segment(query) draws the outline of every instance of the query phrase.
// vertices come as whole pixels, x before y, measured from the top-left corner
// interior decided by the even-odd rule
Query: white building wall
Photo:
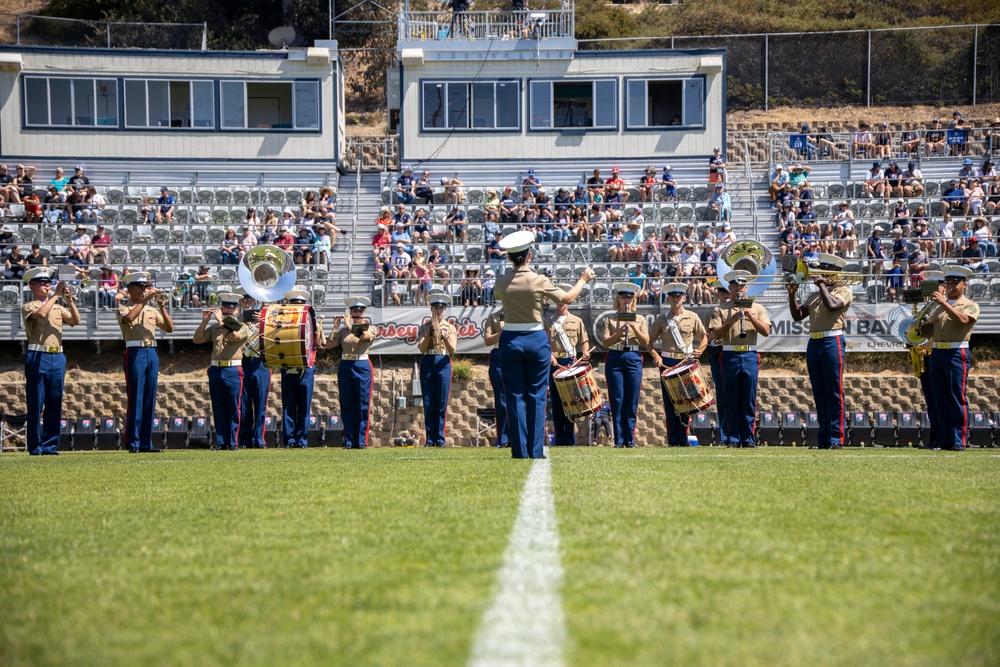
[[[724,72],[706,74],[706,121],[704,129],[625,131],[625,78],[636,76],[687,76],[698,74],[702,56],[665,52],[661,54],[629,54],[556,60],[526,61],[522,60],[474,61],[425,60],[421,65],[404,66],[402,74],[404,84],[400,128],[403,162],[421,161],[433,155],[434,159],[455,160],[494,157],[513,160],[577,158],[640,158],[658,156],[692,156],[711,155],[713,147],[724,143]],[[493,80],[518,77],[521,82],[521,132],[420,132],[420,80]],[[563,133],[559,130],[528,131],[529,80],[551,78],[614,78],[618,80],[618,130],[587,130],[582,134]]]
[[[43,52],[21,51],[24,64],[22,72],[0,71],[0,151],[3,155],[45,158],[147,159],[276,160],[337,160],[338,145],[343,143],[343,117],[337,111],[339,94],[337,77],[340,71],[335,62],[321,64],[257,54],[234,54],[224,57],[206,57],[178,54],[156,55],[125,51],[79,51],[63,49]],[[241,79],[258,81],[304,79],[320,79],[321,133],[246,130],[236,131],[97,129],[76,128],[68,129],[22,128],[21,77],[26,74],[110,77],[155,77]]]

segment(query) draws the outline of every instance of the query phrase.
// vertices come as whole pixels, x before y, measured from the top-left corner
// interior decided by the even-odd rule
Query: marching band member
[[[925,402],[926,411],[928,415],[929,428],[928,441],[921,447],[925,449],[932,449],[937,446],[938,436],[938,428],[937,413],[933,399],[932,387],[929,368],[929,356],[933,351],[933,338],[929,337],[923,345],[924,362],[922,371],[919,376],[921,392]],[[924,271],[924,281],[936,281],[939,290],[944,284],[944,272],[937,270]]]
[[[308,431],[311,402],[314,386],[315,368],[311,366],[302,368],[281,368],[282,424],[283,443],[285,447],[300,448],[308,448]],[[308,291],[301,287],[297,287],[283,295],[287,303],[303,305],[307,304],[310,296]],[[314,335],[318,345],[321,346],[324,339],[321,322],[317,320]]]
[[[556,315],[543,317],[543,324],[548,334],[551,351],[551,359],[549,369],[549,398],[552,408],[554,431],[554,445],[575,446],[575,428],[573,422],[567,418],[555,383],[554,374],[561,368],[571,366],[577,363],[578,353],[580,363],[590,361],[590,345],[584,322],[580,317],[569,313],[568,304],[559,303],[556,307]],[[567,287],[561,285],[562,290]]]
[[[423,397],[423,406],[425,433],[425,446],[445,447],[445,442],[447,411],[451,380],[451,357],[457,352],[458,329],[444,318],[445,310],[451,299],[444,291],[430,293],[428,300],[431,306],[431,317],[429,321],[421,325],[418,331],[418,348],[421,353],[419,372]]]
[[[608,351],[605,363],[605,372],[614,428],[615,448],[635,448],[634,438],[643,366],[641,350],[650,346],[645,318],[635,315],[635,300],[639,287],[632,282],[620,282],[613,285],[616,294],[615,309],[621,319],[623,313],[632,313],[633,320],[606,318],[603,323],[603,335],[602,344]]]
[[[125,428],[125,444],[130,452],[156,453],[162,451],[152,447],[152,424],[155,411],[159,363],[156,347],[155,330],[159,328],[168,334],[174,332],[174,325],[166,307],[169,296],[156,289],[150,289],[151,279],[148,272],[134,272],[123,276],[122,283],[126,286],[128,300],[119,305],[116,317],[126,344],[124,366],[128,399]],[[158,308],[150,307],[149,302],[155,298]]]
[[[964,295],[969,278],[973,275],[972,270],[962,266],[952,265],[945,270],[945,286],[934,293],[933,300],[939,305],[930,311],[922,323],[921,332],[925,337],[933,338],[933,348],[929,361],[930,382],[934,408],[938,427],[938,438],[934,449],[961,451],[968,447],[968,405],[966,393],[970,357],[968,341],[980,314],[980,307]]]
[[[503,302],[505,323],[499,342],[505,395],[507,406],[509,433],[513,458],[544,458],[544,434],[548,368],[551,361],[551,352],[542,321],[542,305],[544,300],[569,304],[579,295],[586,283],[593,279],[594,273],[590,268],[584,270],[576,284],[568,293],[558,288],[547,278],[530,270],[531,248],[535,235],[529,231],[519,231],[507,236],[499,243],[515,268],[497,279],[495,291],[497,299]]]
[[[709,322],[710,337],[722,343],[723,351],[720,357],[720,367],[724,389],[726,432],[729,438],[729,447],[756,448],[755,433],[755,418],[758,375],[760,358],[756,346],[758,335],[767,337],[770,333],[771,323],[764,308],[758,303],[751,304],[749,308],[740,305],[740,301],[744,299],[750,272],[742,270],[735,270],[727,273],[723,278],[728,284],[732,300],[729,304],[716,307]]]
[[[368,325],[364,313],[371,302],[367,297],[359,296],[346,298],[344,302],[349,308],[351,321],[349,326],[341,326],[344,322],[344,316],[335,316],[332,333],[326,344],[326,349],[342,348],[342,354],[338,369],[339,398],[341,407],[345,449],[363,449],[367,447],[369,431],[369,416],[373,378],[373,368],[367,353],[376,337],[376,329]]]
[[[489,377],[494,398],[496,438],[494,446],[499,447],[510,447],[507,413],[499,351],[497,347],[504,325],[504,313],[502,308],[493,312],[486,320],[483,334],[484,342],[490,350],[489,355]]]
[[[662,370],[676,365],[687,359],[700,357],[707,344],[707,332],[699,316],[683,307],[686,300],[687,285],[680,283],[671,283],[664,287],[670,308],[669,312],[660,314],[654,321],[650,329],[648,350],[655,365]],[[669,446],[689,446],[688,437],[690,416],[676,414],[673,404],[665,387],[661,381],[660,386],[663,400],[668,441]],[[661,343],[661,352],[657,353],[655,345],[658,339]],[[698,342],[696,347],[694,342],[697,337]]]
[[[826,275],[813,275],[813,281],[819,290],[810,295],[802,306],[797,302],[798,283],[790,282],[786,285],[791,317],[797,322],[809,317],[810,339],[807,344],[806,360],[818,421],[818,444],[811,449],[842,449],[846,433],[846,409],[843,391],[843,380],[846,352],[844,329],[847,313],[853,298],[851,289],[845,284],[829,286]],[[831,254],[819,253],[818,258],[818,269],[823,271],[842,272],[847,260]]]
[[[244,345],[242,359],[243,381],[243,389],[240,402],[239,446],[245,448],[266,448],[264,437],[267,403],[272,377],[271,371],[263,364],[258,343],[254,345],[254,335],[259,331],[261,314],[256,299],[246,294],[241,286],[232,292],[240,297],[240,307],[243,314],[243,320],[250,330],[248,340]]]
[[[66,361],[62,348],[62,330],[64,325],[75,326],[80,323],[80,315],[69,289],[65,282],[59,282],[53,290],[51,286],[54,270],[47,267],[38,267],[25,272],[23,278],[34,298],[22,307],[21,312],[28,340],[28,350],[25,362],[26,396],[28,419],[26,445],[30,455],[57,455],[61,417]],[[66,300],[68,308],[56,302],[61,297]]]
[[[724,393],[725,386],[721,369],[721,361],[722,346],[719,341],[709,336],[706,349],[711,371],[713,382],[715,386],[716,408],[718,423],[719,443],[728,446],[730,442],[726,429],[725,407],[726,403]],[[719,278],[714,278],[714,285],[720,307],[724,307],[730,302],[731,298],[727,283]],[[709,325],[713,311],[708,311],[704,316],[703,323],[707,331],[711,332]]]
[[[208,370],[209,388],[216,438],[214,449],[239,450],[239,429],[241,421],[241,401],[244,388],[244,376],[242,364],[243,346],[249,335],[249,328],[241,322],[232,322],[239,310],[240,296],[234,293],[219,293],[217,297],[220,304],[220,310],[205,310],[201,321],[193,336],[193,343],[198,344],[209,342],[213,344],[211,364]]]

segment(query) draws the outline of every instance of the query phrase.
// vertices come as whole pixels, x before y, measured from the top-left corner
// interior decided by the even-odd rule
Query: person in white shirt
[[[943,217],[940,229],[942,257],[952,257],[954,246],[955,226],[950,213],[946,213]]]
[[[724,247],[736,241],[737,239],[736,234],[732,231],[731,223],[725,222],[723,225],[723,233],[718,238],[719,251],[721,252]]]
[[[865,173],[865,180],[863,186],[865,196],[870,198],[875,196],[884,197],[886,185],[884,178],[885,174],[879,161],[874,161],[871,169]]]

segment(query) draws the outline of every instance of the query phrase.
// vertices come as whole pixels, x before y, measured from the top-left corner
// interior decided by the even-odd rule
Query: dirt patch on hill
[[[919,127],[925,126],[934,118],[939,118],[944,123],[950,122],[953,111],[961,110],[968,124],[982,127],[1000,115],[1000,102],[973,106],[961,106],[945,107],[924,105],[904,107],[900,106],[811,108],[781,107],[769,110],[733,111],[727,114],[727,126],[729,130],[750,129],[746,124],[759,125],[761,129],[775,129],[771,124],[799,126],[807,122],[815,128],[824,125],[837,125],[853,127],[863,118],[871,123],[886,121],[895,124],[912,122]]]

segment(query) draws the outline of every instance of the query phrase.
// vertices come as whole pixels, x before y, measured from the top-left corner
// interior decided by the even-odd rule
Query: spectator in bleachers
[[[278,237],[274,227],[271,225],[265,225],[262,231],[261,230],[257,235],[258,244],[274,245]]]
[[[663,187],[663,201],[672,201],[676,204],[679,200],[677,190],[677,183],[672,173],[672,169],[670,165],[665,165],[663,171],[660,182]]]
[[[915,162],[910,161],[907,166],[907,170],[903,173],[902,184],[903,196],[910,197],[919,197],[924,194],[923,175],[920,169],[918,169]]]
[[[795,193],[790,183],[785,183],[777,192],[776,204],[780,208],[786,205],[792,206],[795,200]]]
[[[104,224],[98,224],[94,235],[90,241],[90,245],[89,262],[105,264],[108,260],[109,252],[112,242],[111,236],[107,233]]]
[[[664,244],[679,244],[681,241],[681,237],[675,225],[671,223],[665,227],[662,240]]]
[[[717,228],[718,230],[717,222],[713,221],[708,225],[703,227],[700,237],[700,241],[702,245],[709,242],[714,244],[718,242]]]
[[[894,196],[903,197],[903,174],[896,160],[891,160],[888,168],[884,171],[885,185],[884,189],[886,197]]]
[[[499,224],[499,211],[500,199],[497,192],[494,188],[488,188],[485,193],[483,203],[484,223],[488,223]]]
[[[794,164],[788,176],[788,181],[796,198],[800,198],[800,191],[808,179],[811,168],[800,164]]]
[[[700,253],[694,243],[690,242],[686,242],[683,246],[680,255],[680,262],[681,274],[684,276],[690,276],[694,275],[694,271],[700,261]]]
[[[840,239],[841,251],[844,256],[854,257],[858,249],[858,240],[852,223],[850,227],[844,227],[840,233]]]
[[[557,214],[555,225],[555,230],[552,236],[562,241],[567,241],[571,239],[576,239],[577,235],[577,231],[575,226],[571,227],[567,211],[562,211]]]
[[[90,185],[90,182],[88,177],[84,175],[84,170],[82,166],[74,166],[74,175],[68,178],[68,182],[70,185],[75,186],[82,191],[87,190]]]
[[[161,223],[170,224],[175,211],[174,198],[170,195],[169,190],[165,185],[160,189],[160,196],[157,202],[157,210],[155,218],[155,223],[159,224]]]
[[[824,126],[820,128],[820,132],[812,135],[807,141],[810,140],[818,147],[818,152],[821,158],[827,155],[833,159],[838,159],[837,146],[828,127]]]
[[[865,172],[863,186],[863,190],[866,197],[884,197],[886,193],[885,173],[881,166],[881,162],[875,160],[871,168]]]
[[[688,223],[683,228],[683,232],[681,236],[681,242],[682,246],[685,244],[698,244],[698,238],[695,226],[696,225]]]
[[[951,213],[964,215],[968,215],[968,208],[966,198],[965,190],[958,179],[952,179],[949,185],[945,190],[941,198],[941,208],[943,213]]]
[[[978,217],[973,222],[973,226],[972,237],[978,240],[978,245],[984,251],[984,256],[989,258],[997,256],[997,245],[993,242],[992,237],[987,221],[983,217]]]
[[[556,193],[553,199],[553,207],[557,218],[560,213],[566,212],[568,215],[572,208],[573,201],[570,192],[565,188],[559,188]]]
[[[392,216],[391,211],[387,206],[380,209],[379,215],[376,221],[376,227],[382,225],[389,229],[393,228]]]
[[[411,277],[410,270],[410,266],[412,263],[412,257],[407,251],[405,242],[396,242],[393,247],[393,251],[388,260],[391,278],[399,280],[407,280]]]
[[[265,212],[264,224],[265,228],[269,227],[273,229],[278,229],[281,225],[281,220],[276,212],[272,208],[267,208]]]
[[[811,200],[815,199],[813,190],[811,184],[807,181],[803,181],[799,188],[797,197],[799,201],[807,200]]]
[[[433,268],[427,264],[422,254],[418,253],[415,257],[412,272],[414,283],[412,287],[415,291],[414,299],[414,303],[418,305],[422,304],[427,306],[427,298],[433,282],[434,274]]]
[[[657,265],[662,259],[662,244],[655,231],[650,231],[646,238],[642,248],[641,260],[650,267]]]
[[[909,122],[905,124],[905,129],[902,131],[900,143],[901,153],[911,156],[919,151],[920,139],[919,135],[914,128],[913,123]]]
[[[790,177],[784,170],[783,165],[777,164],[769,186],[770,206],[772,209],[777,207],[779,193],[783,190],[784,186],[790,183]]]
[[[968,181],[979,177],[979,173],[971,158],[967,158],[963,161],[963,165],[960,169],[957,176],[959,180]]]
[[[401,242],[406,246],[408,252],[413,250],[412,249],[413,240],[409,232],[402,222],[396,223],[391,235],[391,243],[394,244]]]
[[[732,229],[731,223],[727,221],[723,223],[723,233],[719,236],[718,241],[720,251],[725,247],[732,243],[736,242],[737,238],[735,233]]]
[[[296,264],[307,265],[312,263],[315,246],[316,238],[311,229],[307,227],[301,227],[295,241],[293,253],[293,260]]]
[[[65,175],[63,168],[56,168],[55,173],[55,178],[51,179],[49,185],[55,187],[59,192],[69,192],[69,180]]]
[[[319,226],[314,248],[314,256],[313,254],[314,263],[329,266],[331,258],[332,244],[332,240],[329,232],[325,227]]]
[[[907,242],[902,229],[896,227],[891,231],[892,239],[891,258],[903,263],[907,260],[909,253]]]
[[[479,276],[480,269],[477,267],[466,268],[464,277],[461,283],[461,299],[465,307],[474,307],[483,305],[483,286]]]
[[[670,245],[667,249],[664,261],[663,275],[666,277],[678,277],[682,274],[680,254],[681,249],[679,245]]]
[[[503,235],[503,231],[498,231],[492,240],[488,240],[486,248],[486,256],[489,264],[497,276],[504,274],[504,268],[506,260],[506,251],[500,245]]]
[[[940,120],[936,118],[932,120],[931,127],[925,132],[925,140],[926,156],[929,157],[935,153],[942,157],[946,155],[947,148],[946,133],[944,129],[940,127]]]
[[[96,188],[92,186],[87,186],[84,198],[84,207],[81,217],[82,221],[92,224],[96,223],[106,205],[106,201],[103,195],[97,192]]]
[[[331,223],[335,222],[336,206],[333,189],[325,185],[319,192],[319,199],[316,206],[316,210],[322,219],[326,220]]]
[[[393,214],[391,220],[392,228],[402,225],[404,228],[408,228],[411,223],[411,217],[405,204],[401,203],[397,205],[397,210]]]
[[[0,164],[0,203],[12,202],[17,203],[21,202],[20,194],[15,184],[15,179],[14,175],[10,173],[6,164]]]
[[[206,265],[199,266],[198,272],[194,277],[195,289],[192,295],[192,305],[196,308],[200,308],[202,303],[207,303],[209,299],[208,297],[209,291],[214,281],[214,277],[210,272],[210,267]],[[122,276],[127,270],[123,269]]]
[[[819,241],[820,252],[831,254],[837,254],[839,244],[834,231],[833,225],[829,223],[822,224]]]
[[[505,186],[503,195],[499,203],[499,218],[501,224],[519,224],[521,217],[521,213],[518,196],[511,186]]]
[[[222,257],[222,265],[228,264],[235,265],[239,263],[240,255],[240,248],[239,241],[235,232],[231,227],[226,231],[224,239],[220,242],[220,249]]]
[[[69,186],[70,190],[66,198],[67,212],[71,217],[72,222],[76,224],[83,224],[83,214],[86,209],[84,193],[80,191],[74,186]]]
[[[433,210],[434,202],[434,193],[430,181],[430,171],[424,170],[416,183],[414,190],[415,196],[426,206]]]
[[[142,223],[151,225],[155,223],[157,211],[156,207],[149,197],[143,197],[142,204],[139,214],[139,218]]]
[[[911,236],[910,214],[909,209],[906,203],[903,199],[899,199],[896,203],[891,213],[891,222],[893,230],[900,229],[905,236]]]
[[[44,218],[46,223],[50,225],[58,225],[65,222],[67,216],[66,201],[65,196],[54,186],[48,186],[44,200],[45,207]]]
[[[814,241],[806,243],[803,241],[801,254],[801,258],[808,263],[818,262],[818,241]]]
[[[957,235],[959,239],[959,251],[963,250],[968,247],[970,241],[973,237],[972,230],[970,226],[970,222],[967,220],[962,221],[959,229]]]
[[[173,295],[173,302],[176,307],[191,307],[196,299],[194,278],[189,271],[183,269],[179,274],[175,282],[176,289],[181,290],[179,295]]]
[[[31,250],[26,260],[31,269],[37,266],[44,266],[48,265],[50,253],[47,249],[43,250],[38,242],[31,245]]]
[[[430,222],[427,216],[426,210],[422,208],[418,208],[416,212],[414,220],[412,224],[412,240],[416,243],[429,243],[430,239]]]
[[[885,273],[885,285],[887,293],[887,298],[890,302],[896,300],[901,296],[904,285],[903,269],[899,260],[894,258],[891,268]]]
[[[604,181],[601,176],[600,169],[595,168],[591,177],[587,181],[587,190],[588,202],[594,203],[596,200],[595,195],[600,194],[603,201],[604,185]]]
[[[19,245],[14,245],[11,251],[4,260],[4,279],[20,281],[23,275],[28,268],[27,257],[23,254]]]
[[[598,203],[591,206],[591,211],[586,225],[582,228],[584,235],[580,240],[582,241],[597,240],[603,237],[605,229],[609,229],[607,216]]]
[[[99,307],[109,309],[115,307],[115,298],[119,290],[119,282],[118,277],[110,266],[104,264],[101,268],[101,274],[98,280],[98,303]]]
[[[852,212],[848,201],[843,201],[839,203],[837,212],[834,215],[832,219],[838,230],[842,230],[849,225],[853,228],[854,222],[855,220],[853,210]]]
[[[888,158],[892,156],[892,135],[887,122],[881,122],[873,138],[873,146],[874,156],[878,158]]]
[[[39,198],[37,193],[33,191],[28,191],[25,195],[22,200],[25,210],[25,222],[32,224],[40,224],[43,220],[43,213]]]
[[[245,255],[248,251],[259,243],[259,239],[258,238],[249,224],[244,223],[241,227],[241,231],[237,238],[238,244],[240,248],[240,256]]]
[[[653,165],[649,165],[645,170],[643,175],[640,179],[638,188],[639,192],[639,197],[641,202],[653,202],[653,189],[656,183],[656,173]]]
[[[644,238],[641,226],[641,219],[634,218],[628,222],[623,237],[624,244],[623,249],[623,254],[626,261],[636,261],[642,258],[644,248],[643,243]]]
[[[604,192],[606,205],[620,208],[620,204],[627,203],[630,197],[629,193],[625,191],[626,183],[620,178],[620,171],[618,167],[612,167],[611,177],[606,180]]]
[[[886,258],[884,249],[882,244],[881,233],[882,229],[881,226],[876,225],[872,227],[872,231],[867,243],[867,257],[871,272],[874,276],[882,272],[882,263]]]
[[[973,236],[968,241],[968,246],[961,252],[962,265],[974,271],[988,272],[988,267],[983,260],[985,256],[984,250],[979,246],[978,239]]]
[[[804,226],[817,221],[817,217],[813,209],[810,201],[803,201],[800,205],[799,211],[796,213],[795,218],[796,223]]]
[[[462,204],[464,197],[464,192],[462,188],[465,184],[456,177],[451,178],[441,177],[441,184],[444,188],[444,203],[456,205]]]
[[[729,221],[731,217],[731,199],[729,193],[725,191],[724,183],[718,183],[712,196],[709,202],[712,219]]]
[[[610,226],[607,238],[607,248],[610,262],[625,262],[627,256],[625,251],[624,236],[624,231],[620,223],[614,223]]]
[[[968,153],[968,129],[964,118],[959,117],[957,120],[953,121],[953,126],[949,128],[953,136],[950,142],[950,152],[952,156],[964,155]]]
[[[709,168],[708,181],[710,184],[715,183],[724,183],[727,181],[726,164],[725,158],[721,153],[721,147],[714,147],[713,154],[709,159]]]
[[[248,207],[242,224],[247,227],[256,234],[260,234],[263,230],[263,226],[258,218],[255,208],[251,207]]]
[[[810,245],[814,244],[818,245],[819,239],[819,233],[818,224],[815,222],[811,222],[805,225],[801,228],[801,240]]]
[[[533,169],[529,169],[526,176],[522,181],[521,186],[522,192],[526,189],[534,196],[538,195],[540,190],[541,182]]]
[[[988,153],[993,154],[1000,152],[1000,117],[993,119],[989,127],[986,131],[984,137],[984,148]]]
[[[969,183],[968,187],[964,190],[966,197],[968,210],[970,215],[977,216],[982,214],[985,197],[985,193],[979,179],[972,179]]]
[[[411,167],[404,166],[400,175],[396,181],[396,201],[407,205],[414,204],[417,199],[416,191],[417,181],[413,176]]]
[[[17,239],[16,239],[13,226],[5,225],[0,230],[0,259],[6,259],[11,253],[13,249],[17,244]]]
[[[786,224],[779,234],[779,253],[781,257],[787,254],[794,254],[796,246],[801,239],[793,224]]]
[[[391,243],[391,234],[388,230],[385,224],[379,223],[377,226],[377,231],[372,240],[373,252],[376,254],[380,251],[387,249]]]
[[[919,247],[927,253],[929,257],[934,256],[934,245],[935,245],[933,233],[929,229],[928,223],[925,217],[917,218],[915,217],[913,221],[914,227],[914,236],[917,238]],[[924,206],[922,205],[918,207],[918,212]]]
[[[450,273],[445,268],[448,264],[448,257],[438,245],[431,245],[427,259],[427,265],[433,272],[433,277],[438,278],[445,284],[450,280]]]
[[[908,254],[907,263],[907,268],[910,278],[910,288],[918,288],[923,279],[924,273],[929,267],[929,259],[927,253],[918,245],[913,251]]]
[[[300,203],[300,207],[299,218],[305,218],[310,213],[317,213],[319,208],[316,191],[306,191]]]
[[[541,240],[547,240],[553,242],[561,242],[565,240],[562,236],[562,230],[556,226],[552,211],[547,207],[542,207],[540,211],[537,222],[539,231],[541,236]]]
[[[22,201],[26,194],[33,190],[33,176],[37,169],[36,167],[28,165],[16,165],[16,170],[13,183],[16,189],[16,199],[12,198],[11,201]]]
[[[944,213],[939,229],[940,233],[942,258],[946,258],[954,256],[954,242],[956,231],[951,213]]]
[[[858,130],[852,136],[851,142],[852,148],[852,155],[856,157],[865,157],[869,158],[874,157],[874,144],[869,124],[862,120],[859,124]]]
[[[449,242],[456,240],[456,239],[463,243],[467,241],[467,220],[465,212],[456,205],[454,205],[445,220],[447,228],[445,235],[445,240]]]
[[[74,233],[69,239],[69,244],[66,251],[66,258],[65,263],[83,267],[89,263],[90,244],[91,240],[90,236],[86,232],[85,226],[77,225]]]

